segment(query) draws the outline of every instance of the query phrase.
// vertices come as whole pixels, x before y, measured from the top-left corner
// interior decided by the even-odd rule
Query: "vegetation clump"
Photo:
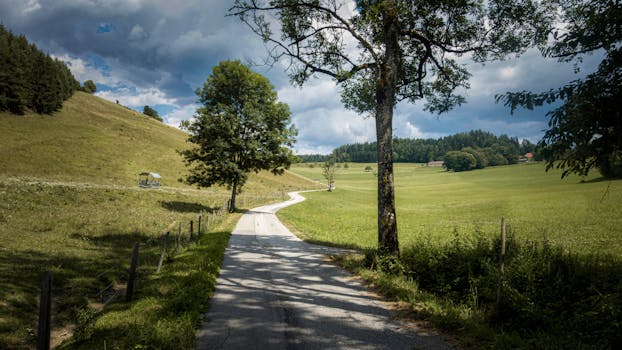
[[[27,108],[41,114],[48,114],[58,110],[62,105],[80,86],[65,63],[46,54],[37,48],[34,44],[30,44],[24,35],[15,36],[0,23],[0,111],[8,111],[15,114],[23,114]]]
[[[366,267],[388,275],[400,275],[416,284],[419,289],[471,310],[484,318],[491,328],[490,334],[479,341],[488,342],[496,348],[502,343],[511,341],[515,348],[529,348],[533,347],[557,349],[578,348],[611,349],[622,341],[622,261],[607,255],[579,255],[568,252],[547,242],[526,241],[521,243],[511,236],[507,242],[501,304],[496,305],[500,240],[479,235],[471,238],[456,236],[452,241],[442,245],[421,241],[404,247],[401,258],[378,255],[376,250],[368,250],[362,262]],[[433,321],[436,326],[455,332],[463,332],[466,323],[481,321],[447,315],[440,317],[427,312],[419,314]],[[508,334],[504,337],[497,336],[501,330]]]
[[[148,116],[161,122],[164,120],[161,118],[156,110],[147,105],[145,105],[143,109],[143,114],[144,114]]]

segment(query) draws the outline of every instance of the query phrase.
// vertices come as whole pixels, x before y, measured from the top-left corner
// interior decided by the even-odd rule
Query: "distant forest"
[[[37,48],[34,44],[30,44],[24,35],[16,36],[0,24],[0,111],[9,111],[16,114],[23,114],[27,108],[41,114],[47,114],[60,109],[62,103],[74,93],[80,86],[65,63],[51,57]]]
[[[505,135],[497,136],[491,133],[480,130],[475,130],[435,139],[406,139],[398,138],[394,139],[393,152],[394,162],[426,163],[432,161],[443,160],[448,151],[460,151],[464,149],[475,149],[487,155],[490,165],[500,165],[516,163],[521,156],[529,152],[534,152],[536,146],[528,140],[519,142],[518,138]],[[298,155],[302,162],[321,162],[333,159],[338,162],[362,162],[369,163],[377,161],[376,148],[376,142],[349,144],[338,147],[329,155],[314,154],[310,155]]]

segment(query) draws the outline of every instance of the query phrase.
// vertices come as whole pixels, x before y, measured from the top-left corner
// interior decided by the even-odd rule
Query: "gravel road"
[[[308,244],[295,237],[274,215],[277,210],[304,200],[298,193],[290,193],[291,199],[286,202],[256,208],[243,215],[231,236],[213,298],[205,317],[206,321],[197,338],[197,349],[450,349],[439,337],[418,334],[414,328],[393,320],[384,303],[376,298],[348,273],[331,263],[326,254],[344,253],[344,250]]]

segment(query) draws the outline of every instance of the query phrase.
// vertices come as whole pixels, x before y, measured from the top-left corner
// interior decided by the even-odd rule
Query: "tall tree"
[[[427,1],[405,0],[237,0],[229,13],[236,15],[269,45],[269,62],[287,58],[290,76],[295,84],[301,85],[310,77],[318,73],[328,75],[341,84],[343,101],[346,107],[375,116],[376,127],[378,174],[378,248],[385,253],[399,255],[399,250],[394,195],[392,147],[392,126],[393,110],[397,102],[404,100],[412,102],[425,98],[427,111],[442,113],[464,102],[464,98],[455,91],[461,88],[468,88],[469,73],[463,64],[458,63],[457,58],[466,54],[477,61],[500,58],[511,52],[519,52],[535,42],[540,43],[547,38],[535,29],[549,21],[532,0],[441,0]]]
[[[196,92],[202,105],[197,111],[193,120],[181,125],[191,133],[188,139],[195,147],[180,152],[191,170],[185,181],[190,184],[195,184],[201,187],[208,187],[216,184],[225,185],[231,189],[230,212],[235,210],[236,196],[242,189],[251,171],[268,170],[275,174],[281,174],[291,163],[293,155],[289,147],[293,146],[297,131],[290,121],[290,112],[287,105],[277,101],[277,95],[272,84],[264,77],[237,61],[222,61],[215,67],[202,88]]]
[[[561,105],[546,114],[550,119],[548,124],[549,128],[538,145],[547,163],[547,170],[554,167],[563,169],[562,178],[573,172],[584,177],[592,168],[599,168],[604,177],[622,177],[622,97],[622,5],[619,1],[605,0],[546,0],[547,5],[556,16],[555,21],[559,24],[551,28],[551,33],[554,40],[548,45],[541,46],[541,51],[544,56],[558,59],[563,62],[580,62],[585,55],[604,53],[603,58],[596,71],[581,79],[574,80],[559,88],[543,92],[511,92],[497,96],[497,101],[502,101],[514,111],[518,107],[531,108],[561,100]]]

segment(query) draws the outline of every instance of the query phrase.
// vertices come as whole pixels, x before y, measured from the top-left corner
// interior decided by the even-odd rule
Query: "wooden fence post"
[[[506,226],[504,216],[501,219],[501,239],[499,261],[499,273],[498,280],[497,297],[496,304],[499,312],[502,299],[502,289],[504,270],[504,263],[506,239]]]
[[[126,290],[126,301],[129,302],[132,300],[135,280],[136,274],[137,262],[138,264],[139,243],[137,242],[133,245],[133,250],[131,258],[131,262]]]
[[[178,227],[178,232],[177,236],[176,241],[175,253],[178,253],[179,249],[180,242],[182,233],[182,224],[180,220]]]
[[[170,232],[167,232],[165,236],[164,235],[164,240],[163,249],[158,263],[157,272],[155,273],[159,273],[160,272],[167,249],[169,236]]]
[[[197,236],[200,240],[201,234],[201,227],[202,215],[199,215],[198,219]]]
[[[191,243],[193,240],[193,222],[191,219],[190,224],[190,228],[189,237],[190,237],[189,239]]]
[[[37,341],[37,350],[49,350],[50,348],[51,300],[52,275],[51,271],[48,271],[43,274],[41,289],[40,302],[38,326]]]

